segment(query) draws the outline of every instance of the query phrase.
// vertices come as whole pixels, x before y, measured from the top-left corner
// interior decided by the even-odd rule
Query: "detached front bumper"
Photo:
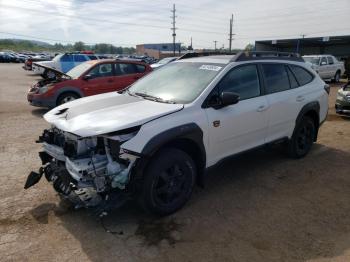
[[[39,94],[32,93],[28,93],[27,95],[27,99],[30,105],[37,107],[41,107],[52,108],[56,106],[56,102],[54,98],[44,97]]]

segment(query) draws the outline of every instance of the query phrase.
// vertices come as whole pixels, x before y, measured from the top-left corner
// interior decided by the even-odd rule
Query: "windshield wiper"
[[[158,102],[168,103],[175,104],[175,102],[170,100],[166,100],[160,97],[153,96],[145,93],[137,92],[133,94],[141,97],[142,97],[142,98]]]

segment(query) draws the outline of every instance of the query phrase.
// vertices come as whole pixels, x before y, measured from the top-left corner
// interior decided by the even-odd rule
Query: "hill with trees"
[[[0,39],[0,50],[11,50],[19,52],[23,51],[42,52],[67,52],[89,50],[96,52],[94,53],[115,54],[132,54],[136,51],[134,47],[118,47],[111,44],[103,43],[92,45],[86,45],[80,41],[73,44],[67,44],[65,45],[61,43],[50,44],[45,42],[28,40],[18,39]]]

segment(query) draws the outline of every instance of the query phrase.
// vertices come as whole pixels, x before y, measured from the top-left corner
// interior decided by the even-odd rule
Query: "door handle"
[[[268,109],[268,106],[264,105],[262,105],[258,107],[257,112],[262,112]]]
[[[296,100],[297,102],[301,102],[305,100],[304,96],[297,96]]]
[[[111,79],[110,79],[106,82],[111,83],[115,81]]]

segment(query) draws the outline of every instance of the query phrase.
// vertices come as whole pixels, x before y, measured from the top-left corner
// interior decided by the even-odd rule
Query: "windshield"
[[[84,62],[73,68],[69,71],[66,74],[70,76],[72,79],[76,79],[78,78],[87,70],[92,67],[91,63],[87,62]]]
[[[320,58],[318,57],[303,57],[305,61],[316,65],[319,65]]]
[[[169,58],[164,58],[157,63],[162,64],[166,64],[172,61],[173,60],[177,59],[173,57],[167,57]]]
[[[163,67],[158,70],[153,72],[147,76],[136,82],[128,90],[129,93],[138,95],[142,94],[146,98],[145,94],[149,97],[155,97],[165,101],[176,103],[189,103],[196,99],[224,66],[220,64],[206,64],[200,63],[176,62]]]

